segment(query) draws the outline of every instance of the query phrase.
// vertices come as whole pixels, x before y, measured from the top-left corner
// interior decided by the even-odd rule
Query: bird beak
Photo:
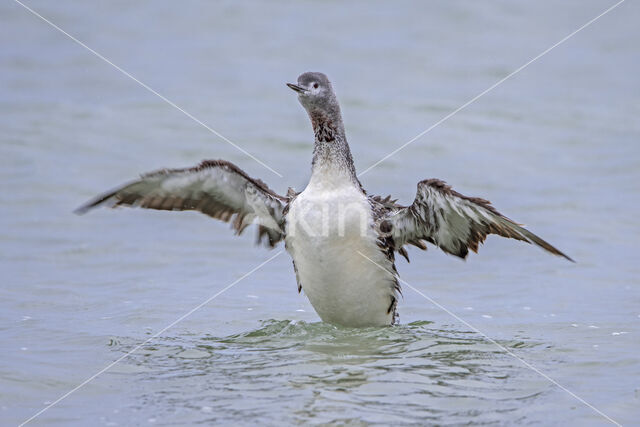
[[[306,93],[306,89],[297,85],[290,83],[286,83],[287,86],[293,90],[301,94],[302,94]]]

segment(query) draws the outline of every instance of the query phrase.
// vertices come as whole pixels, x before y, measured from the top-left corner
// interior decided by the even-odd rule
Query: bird
[[[375,327],[398,324],[398,300],[402,293],[394,260],[397,253],[409,261],[407,246],[414,246],[423,250],[430,244],[455,257],[466,259],[470,251],[476,252],[490,233],[536,245],[548,252],[574,262],[571,258],[547,242],[497,211],[488,200],[462,195],[440,179],[426,179],[418,182],[414,203],[404,206],[392,198],[368,194],[358,179],[346,135],[339,103],[330,80],[322,72],[305,72],[299,76],[296,83],[288,83],[307,113],[314,131],[314,143],[310,179],[305,189],[299,193],[289,187],[286,195],[277,194],[262,181],[251,177],[236,165],[226,160],[206,160],[194,167],[157,170],[96,197],[77,209],[75,213],[82,214],[98,206],[125,206],[168,211],[197,211],[230,224],[237,235],[251,224],[257,225],[257,242],[272,248],[282,243],[292,259],[298,293],[304,293],[322,321],[341,327]]]

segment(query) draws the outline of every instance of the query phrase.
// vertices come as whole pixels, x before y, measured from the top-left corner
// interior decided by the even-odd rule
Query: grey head
[[[330,81],[325,74],[318,72],[305,72],[298,77],[297,84],[287,83],[287,86],[298,93],[298,99],[310,116],[314,128],[321,122],[325,121],[330,123],[338,129],[343,130],[342,121],[339,104]]]

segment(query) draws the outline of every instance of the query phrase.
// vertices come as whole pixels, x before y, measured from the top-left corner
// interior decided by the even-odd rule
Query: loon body
[[[393,200],[367,194],[358,180],[345,133],[339,105],[331,84],[323,73],[308,72],[299,76],[296,84],[287,85],[296,92],[311,121],[315,136],[311,177],[308,186],[300,193],[290,190],[285,197],[277,194],[261,181],[250,177],[234,164],[223,160],[204,161],[196,167],[181,169],[165,169],[143,175],[139,179],[95,198],[76,210],[79,214],[98,206],[134,206],[163,210],[195,210],[232,224],[238,235],[251,223],[258,223],[258,242],[265,240],[273,248],[282,241],[292,258],[299,292],[304,291],[322,321],[338,325],[352,327],[392,325],[398,320],[397,303],[400,291],[395,264],[396,252],[408,259],[405,246],[412,245],[426,250],[426,243],[434,244],[445,252],[464,259],[470,250],[475,252],[489,233],[538,245],[549,252],[572,261],[568,256],[537,236],[501,214],[486,200],[462,195],[438,179],[419,181],[415,201],[409,206],[399,205]]]

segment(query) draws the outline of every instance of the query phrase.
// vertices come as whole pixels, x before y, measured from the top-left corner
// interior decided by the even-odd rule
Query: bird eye
[[[317,82],[313,84],[313,87],[317,89],[319,86]]]

